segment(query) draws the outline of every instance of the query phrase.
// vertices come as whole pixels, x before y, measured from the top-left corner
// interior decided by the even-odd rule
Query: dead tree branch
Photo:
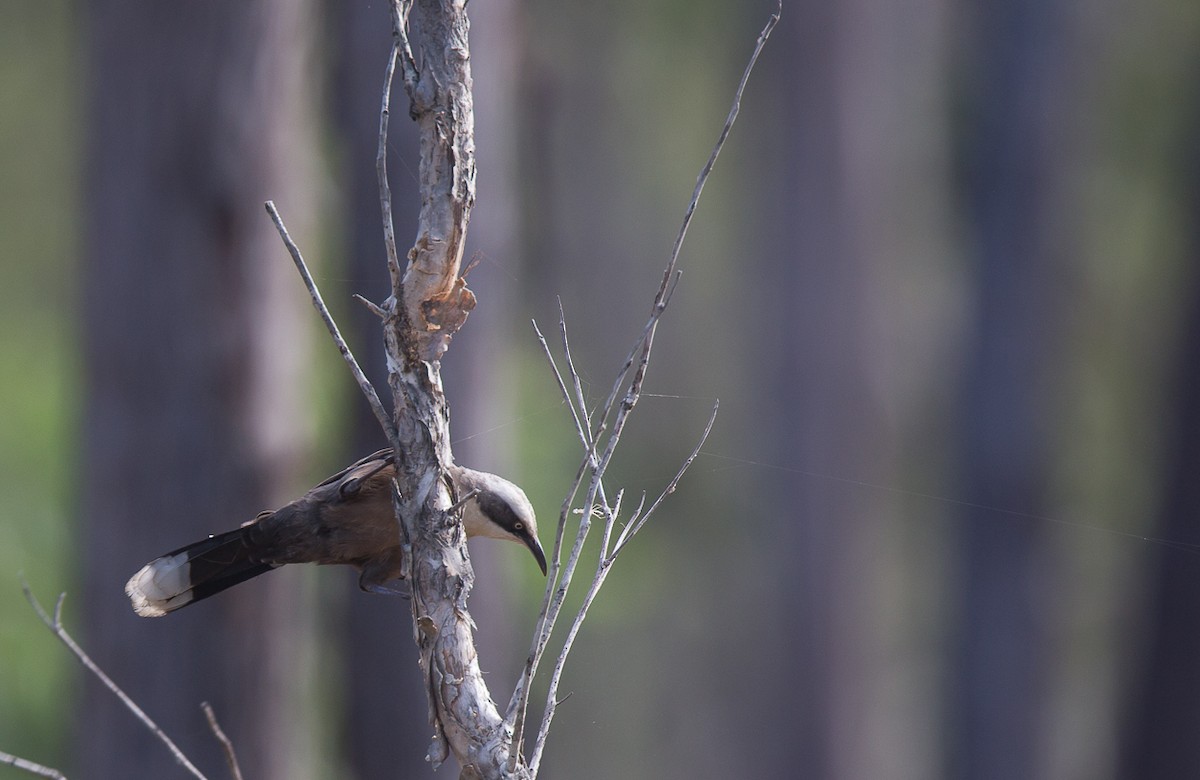
[[[621,368],[595,422],[587,410],[579,374],[571,357],[564,316],[559,318],[564,357],[571,384],[570,390],[536,322],[534,327],[565,401],[569,405],[585,455],[563,505],[550,564],[550,576],[530,653],[505,717],[513,729],[514,746],[509,766],[514,766],[522,744],[530,682],[536,673],[576,571],[594,516],[603,520],[602,538],[594,575],[553,668],[542,719],[529,762],[531,775],[537,776],[547,735],[557,706],[557,690],[565,662],[582,622],[619,553],[657,510],[666,496],[674,491],[712,429],[719,405],[715,404],[699,440],[674,477],[646,511],[644,497],[614,541],[613,532],[620,510],[622,492],[609,502],[602,482],[630,415],[641,396],[657,325],[670,301],[680,276],[677,267],[682,245],[704,187],[736,119],[748,79],[769,36],[780,18],[780,3],[763,28],[736,89],[728,116],[706,164],[701,169],[646,324]],[[578,512],[579,520],[565,566],[560,566],[568,520]],[[580,509],[572,509],[585,478],[588,486]]]
[[[449,414],[440,380],[440,359],[476,302],[459,273],[467,227],[475,198],[475,169],[470,65],[466,0],[392,0],[393,42],[382,101],[377,168],[386,239],[393,244],[390,192],[385,168],[391,81],[398,65],[420,135],[419,183],[421,198],[417,235],[402,275],[392,246],[388,246],[393,292],[384,305],[384,338],[395,411],[398,517],[410,546],[412,603],[421,667],[425,676],[434,734],[428,757],[436,768],[452,751],[466,777],[520,776],[522,772],[507,772],[509,734],[482,678],[472,637],[473,624],[465,603],[474,580],[460,524],[448,512],[459,499],[451,496],[444,470],[452,461],[448,428]]]
[[[208,702],[202,702],[201,707],[211,730],[221,746],[233,780],[244,780],[233,744],[218,723],[214,710]]]
[[[51,778],[55,780],[67,780],[66,776],[59,771],[5,752],[0,751],[0,764],[7,765],[43,777]]]
[[[55,606],[53,617],[49,615],[38,601],[27,584],[22,583],[22,589],[26,598],[40,619],[63,644],[73,653],[83,666],[105,685],[146,728],[168,748],[178,764],[199,780],[207,779],[192,763],[181,750],[162,730],[87,654],[75,641],[62,625],[61,616],[62,605],[66,594],[60,594]]]
[[[475,191],[473,122],[466,0],[392,0],[393,43],[385,73],[376,164],[392,295],[380,305],[364,301],[381,318],[394,408],[394,428],[385,418],[377,398],[342,341],[301,258],[272,206],[267,205],[321,315],[376,413],[395,451],[396,475],[394,498],[411,588],[414,623],[435,735],[427,756],[436,769],[452,751],[466,778],[533,778],[537,773],[555,707],[558,685],[570,649],[589,608],[617,556],[678,484],[711,430],[717,410],[715,404],[699,442],[648,510],[644,496],[615,540],[613,534],[621,509],[622,491],[610,502],[602,482],[625,426],[640,397],[658,323],[677,285],[679,251],[706,181],[732,127],[749,74],[779,16],[778,9],[763,30],[739,84],[722,132],[698,179],[645,326],[622,366],[596,421],[586,408],[580,377],[571,358],[564,317],[560,321],[570,389],[539,331],[538,335],[575,421],[585,455],[560,514],[547,588],[530,654],[503,720],[480,674],[466,599],[474,581],[461,524],[452,516],[463,497],[452,495],[445,468],[452,463],[448,430],[449,415],[440,380],[440,359],[476,302],[459,273]],[[420,133],[419,181],[422,200],[416,240],[402,272],[396,247],[387,170],[387,140],[392,82],[398,65]],[[521,751],[529,690],[578,565],[594,515],[603,521],[602,544],[593,579],[552,671],[550,689],[531,760],[526,767]],[[577,511],[580,518],[565,566],[561,563],[568,522]],[[572,509],[585,479],[588,486],[580,510]]]
[[[404,572],[410,581],[416,638],[429,697],[429,717],[435,734],[427,757],[436,769],[452,751],[467,777],[520,777],[523,771],[505,772],[510,738],[480,673],[472,636],[473,624],[465,603],[474,580],[460,523],[453,515],[461,505],[461,496],[452,496],[446,469],[453,461],[449,442],[448,411],[440,380],[440,359],[476,302],[459,273],[466,231],[475,196],[475,172],[470,68],[465,0],[392,0],[393,44],[385,72],[376,163],[388,264],[392,285],[391,295],[381,305],[363,301],[382,319],[394,418],[389,421],[329,314],[299,252],[271,203],[267,206],[317,308],[386,433],[396,455],[395,504],[404,553]],[[419,178],[422,200],[417,237],[402,270],[396,246],[387,165],[387,140],[392,82],[399,66],[421,136]]]
[[[310,294],[312,302],[364,395],[393,447],[398,446],[388,416],[374,388],[366,377],[341,333],[326,305],[298,247],[289,234],[273,202],[268,200],[264,205],[279,233]]]

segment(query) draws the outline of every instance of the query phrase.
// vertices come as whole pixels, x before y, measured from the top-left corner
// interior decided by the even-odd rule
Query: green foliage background
[[[74,312],[80,143],[77,80],[76,32],[69,3],[17,1],[0,10],[0,364],[0,492],[4,507],[0,515],[0,712],[0,741],[48,758],[61,754],[65,734],[62,725],[71,705],[71,680],[75,671],[21,597],[20,578],[43,595],[71,588],[70,562],[81,553],[71,547],[71,480],[73,433],[79,371]]]

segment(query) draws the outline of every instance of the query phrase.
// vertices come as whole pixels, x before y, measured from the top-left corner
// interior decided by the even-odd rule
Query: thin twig
[[[761,31],[735,91],[733,101],[718,139],[712,150],[710,157],[698,176],[694,191],[672,249],[671,259],[666,270],[667,277],[674,271],[685,236],[707,180],[713,169],[739,113],[742,98],[750,76],[765,45],[774,28],[780,19],[782,4],[782,0],[777,0],[776,9]]]
[[[243,776],[237,759],[233,743],[219,725],[213,709],[208,702],[202,702],[201,706],[211,730],[218,741],[221,745],[233,780],[243,780]]]
[[[564,400],[568,406],[578,435],[586,448],[590,446],[590,437],[588,429],[585,423],[572,400],[571,394],[555,361],[546,339],[537,324],[536,320],[532,320],[532,324],[539,342],[552,370]],[[567,366],[571,366],[569,358]]]
[[[719,408],[719,399],[714,404],[703,432],[696,445],[685,460],[676,474],[643,515],[640,506],[631,518],[630,522],[618,537],[610,556],[610,560],[614,559],[657,509],[669,494],[674,492],[683,476],[698,456],[712,429],[716,419]]]
[[[0,751],[0,764],[8,765],[42,777],[52,778],[55,780],[67,780],[66,776],[56,769],[50,768],[5,752]]]
[[[582,603],[572,621],[565,641],[552,670],[543,718],[529,763],[531,772],[536,776],[550,725],[560,702],[557,698],[557,691],[567,658],[589,609],[621,551],[654,513],[668,495],[674,492],[683,476],[697,457],[712,430],[719,407],[719,400],[714,406],[699,440],[679,469],[651,506],[643,513],[644,497],[633,514],[630,523],[619,536],[611,552],[608,548],[608,542],[616,518],[619,514],[623,491],[618,493],[612,506],[602,499],[597,505],[605,520],[604,536],[595,574]],[[595,497],[611,456],[611,449],[604,461],[594,468],[589,498]],[[581,523],[581,531],[569,565],[575,562],[575,554],[582,545],[581,539],[586,535],[586,519],[591,510],[587,509]],[[559,587],[557,593],[564,597],[568,583]],[[624,407],[618,419],[621,424],[628,410]],[[619,431],[614,431],[613,437],[619,436]],[[555,605],[562,606],[560,598]]]
[[[469,501],[479,494],[480,490],[478,488],[474,488],[459,498],[460,499],[445,511],[449,514],[455,514]]]
[[[587,431],[591,431],[591,418],[587,412],[586,401],[579,373],[575,367],[568,339],[566,320],[561,298],[559,296],[558,300],[560,319],[559,318],[560,334],[564,357],[570,374],[573,380],[573,385],[579,410],[585,422]],[[591,447],[594,439],[601,432],[597,430],[590,437],[581,431],[581,437],[585,447]]]
[[[662,284],[654,302],[651,316],[642,334],[631,351],[619,375],[617,386],[621,385],[639,350],[644,350],[643,366],[648,358],[649,347],[653,344],[654,330],[674,291],[678,280],[678,259],[687,232],[705,186],[740,111],[741,102],[748,80],[771,33],[780,19],[782,0],[778,0],[776,8],[761,31],[737,87],[723,127],[706,163],[699,173],[695,187],[673,245],[669,261],[664,271]],[[618,392],[614,386],[614,391],[606,402],[601,420],[602,426]]]
[[[380,196],[387,261],[393,291],[399,288],[400,281],[400,270],[393,218],[390,187],[387,174],[387,142],[391,92],[396,63],[400,56],[400,40],[395,19],[397,2],[393,2],[393,41],[385,74],[385,81],[382,100],[376,162],[376,170]],[[391,306],[396,307],[399,303],[393,298]]]
[[[514,745],[519,745],[528,697],[528,684],[532,679],[550,636],[570,583],[575,561],[582,546],[582,540],[578,533],[566,569],[562,567],[562,553],[566,528],[576,497],[590,466],[595,463],[595,442],[591,440],[566,384],[542,333],[534,321],[533,326],[556,379],[564,399],[572,413],[578,435],[585,446],[585,456],[566,495],[560,511],[548,574],[548,583],[537,621],[535,634],[525,668],[511,699],[506,720],[514,725]],[[587,522],[581,524],[580,533],[586,538]],[[568,364],[573,372],[575,366]]]
[[[25,596],[41,620],[68,649],[72,652],[85,668],[101,681],[149,731],[163,743],[172,754],[177,763],[199,780],[208,780],[192,763],[181,750],[141,708],[101,669],[92,660],[63,627],[61,621],[61,611],[65,593],[59,595],[52,619],[34,596],[27,583],[22,582],[22,589]]]
[[[373,314],[382,320],[387,319],[387,312],[370,300],[359,294],[356,293],[351,296],[369,310]]]
[[[570,357],[563,317],[562,328],[568,368],[576,392],[574,401],[539,331],[538,335],[577,424],[582,442],[586,453],[562,514],[555,556],[557,562],[567,513],[586,470],[592,474],[574,545],[560,580],[549,582],[533,650],[510,705],[509,718],[516,721],[512,751],[520,751],[528,685],[561,608],[590,525],[591,508],[597,505],[605,521],[604,537],[595,575],[570,628],[553,670],[543,716],[529,765],[533,777],[537,775],[549,727],[558,704],[556,693],[567,656],[590,605],[621,550],[644,525],[694,461],[713,426],[718,406],[714,407],[700,441],[653,504],[643,513],[644,499],[609,551],[608,546],[619,507],[610,506],[603,496],[603,479],[633,408],[637,405],[645,379],[657,326],[679,283],[678,257],[704,187],[736,119],[748,79],[767,40],[779,20],[781,0],[760,34],[736,89],[725,123],[708,159],[698,175],[694,191],[686,209],[647,322],[619,371],[610,393],[595,418],[587,414],[580,377]],[[600,435],[604,432],[615,409],[616,415],[602,451],[597,456]]]
[[[600,504],[606,525],[606,536],[615,517],[604,496],[602,483],[614,444],[610,437],[605,457],[597,458],[596,447],[600,442],[579,425],[584,411],[575,409],[584,405],[580,376],[572,360],[568,357],[567,366],[577,395],[574,402],[542,335],[538,332],[543,348],[559,382],[560,390],[575,416],[578,434],[585,447],[585,454],[565,500],[560,514],[554,549],[554,573],[562,572],[557,580],[552,576],[548,583],[530,655],[510,703],[507,720],[513,724],[514,750],[518,749],[523,738],[530,683],[536,672],[563,607],[591,527],[592,508]],[[575,498],[585,475],[590,472],[591,478],[583,504],[584,508],[566,563],[559,569],[566,526]],[[560,324],[565,353],[571,354],[564,319]],[[540,735],[546,730],[546,718],[555,701],[548,698]],[[510,767],[515,766],[515,759],[510,755]]]
[[[604,519],[604,526],[601,538],[600,559],[603,560],[608,554],[611,537],[617,518],[620,514],[625,491],[622,487],[617,493],[611,505],[603,498],[599,506],[599,510],[602,514]]]
[[[566,660],[589,609],[612,566],[602,561],[600,566],[568,631],[566,639],[551,673],[550,688],[542,724],[538,732],[529,764],[532,775],[536,778],[548,732],[559,702],[556,698],[556,694]]]
[[[313,303],[340,353],[347,364],[376,417],[396,452],[402,451],[390,420],[375,390],[358,364],[327,307],[297,245],[293,241],[272,201],[267,201],[264,206],[272,219],[310,294]]]

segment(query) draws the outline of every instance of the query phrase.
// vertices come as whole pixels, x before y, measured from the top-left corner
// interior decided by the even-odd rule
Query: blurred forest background
[[[574,649],[544,767],[546,778],[1177,778],[1200,776],[1200,457],[1200,8],[1194,0],[847,0],[786,2],[682,255],[683,282],[660,329],[648,387],[611,484],[637,491],[661,488],[696,439],[714,397],[722,402],[717,428],[679,491],[621,560]],[[284,569],[158,622],[135,617],[121,587],[147,559],[276,505],[382,441],[261,207],[275,200],[362,359],[380,362],[377,324],[348,296],[387,294],[373,167],[378,103],[389,39],[386,2],[295,0],[9,0],[0,14],[0,748],[85,778],[183,778],[164,750],[44,631],[20,595],[22,575],[46,603],[65,590],[67,627],[212,778],[226,773],[198,704],[211,701],[252,779],[425,777],[429,731],[406,603],[358,592],[351,572]],[[600,398],[642,324],[684,207],[770,3],[666,0],[572,3],[472,0],[479,195],[467,246],[480,303],[443,363],[458,460],[523,483],[541,513],[544,542],[581,455],[528,321],[554,331],[560,296],[589,392]],[[496,699],[507,702],[544,583],[520,548],[473,541],[481,661]],[[402,243],[414,237],[416,150],[399,89],[393,110],[392,179]]]

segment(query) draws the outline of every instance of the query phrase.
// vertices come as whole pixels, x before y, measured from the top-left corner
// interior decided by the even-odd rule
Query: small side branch
[[[105,685],[146,728],[167,747],[178,764],[199,780],[207,780],[206,776],[195,767],[182,751],[142,709],[101,669],[94,662],[66,631],[61,622],[61,610],[66,593],[59,595],[52,618],[34,596],[27,583],[22,583],[22,589],[26,598],[47,628],[73,653],[83,666]]]
[[[672,250],[671,258],[666,270],[665,276],[669,277],[675,269],[681,248],[704,187],[713,169],[740,111],[741,101],[750,76],[769,37],[780,19],[782,4],[782,0],[777,0],[776,9],[762,29],[736,89],[732,103],[723,127],[706,163],[700,172]]]
[[[640,506],[634,513],[629,522],[618,536],[610,556],[610,560],[615,560],[616,556],[641,529],[647,521],[659,507],[668,495],[674,493],[680,481],[695,460],[711,432],[716,420],[719,408],[719,399],[714,404],[706,425],[696,445],[685,460],[676,474],[647,510],[643,513]]]
[[[5,765],[12,766],[32,774],[56,780],[67,780],[66,776],[59,771],[5,752],[0,751],[0,764]]]
[[[309,292],[313,304],[334,341],[337,348],[349,367],[355,379],[394,449],[400,453],[399,444],[386,412],[376,392],[357,362],[325,304],[322,297],[298,247],[292,239],[272,201],[267,201],[264,206],[271,217]]]
[[[376,170],[380,197],[387,262],[392,289],[397,289],[401,283],[401,270],[396,243],[390,187],[387,172],[387,146],[391,91],[396,65],[407,45],[407,40],[403,36],[407,5],[402,12],[400,3],[392,2],[393,43],[386,68],[379,124],[379,142],[377,147]],[[411,58],[410,51],[405,62],[407,74]]]
[[[202,702],[201,707],[211,730],[221,746],[233,780],[244,780],[233,744],[218,723],[214,710],[208,702]]]

